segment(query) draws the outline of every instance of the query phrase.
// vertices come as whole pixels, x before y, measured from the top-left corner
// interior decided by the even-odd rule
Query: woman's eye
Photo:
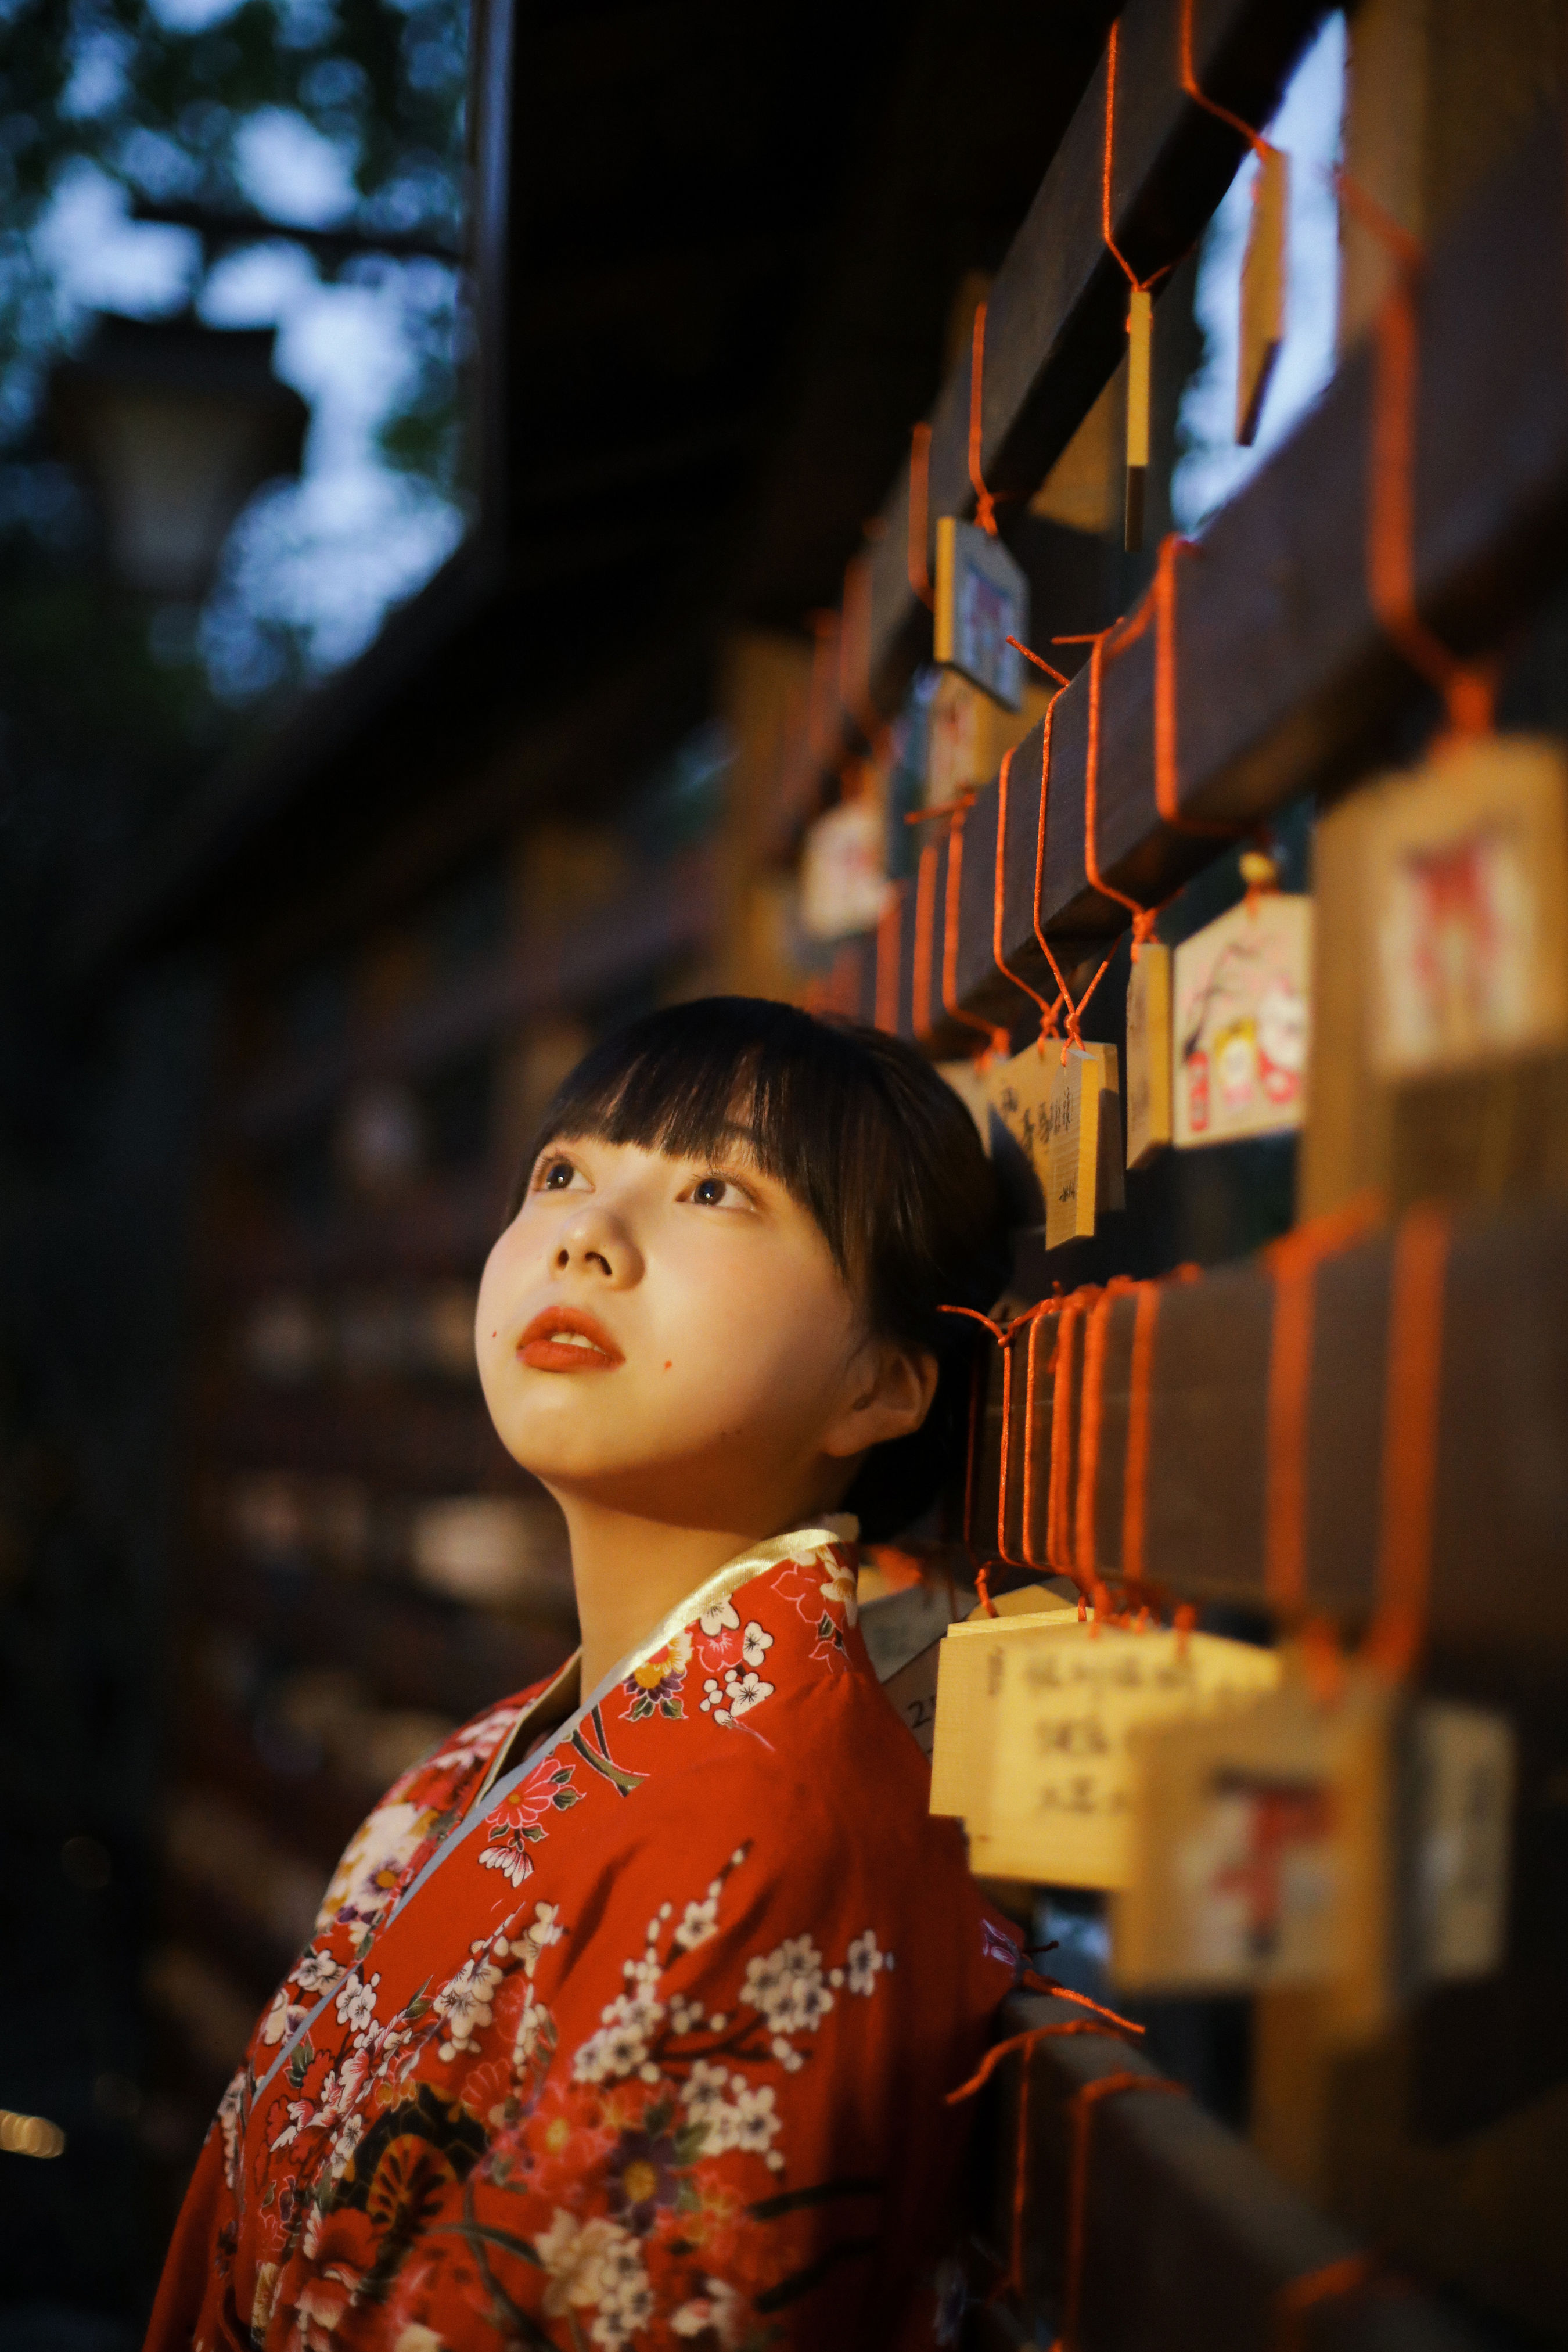
[[[536,1189],[546,1192],[558,1192],[570,1189],[578,1173],[574,1164],[565,1159],[554,1159],[542,1163],[536,1180]]]
[[[699,1181],[692,1188],[689,1197],[695,1204],[706,1206],[746,1206],[746,1196],[739,1186],[731,1181],[716,1175],[710,1175]]]

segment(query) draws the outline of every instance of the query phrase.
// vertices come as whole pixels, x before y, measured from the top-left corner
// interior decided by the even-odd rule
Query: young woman
[[[158,2352],[270,2345],[284,2352],[468,2352],[468,2347],[870,2347],[931,2340],[931,2282],[962,2128],[942,2097],[969,2074],[1019,1960],[969,1878],[956,1826],[929,1818],[925,1759],[879,1688],[856,1624],[857,1526],[891,1534],[929,1504],[962,1441],[971,1325],[943,1307],[988,1307],[1006,1273],[993,1176],[965,1109],[910,1048],[774,1003],[718,998],[658,1013],[589,1055],[554,1100],[480,1290],[476,1339],[486,1401],[507,1448],[559,1500],[569,1527],[583,1646],[550,1683],[503,1702],[397,1781],[344,1853],[311,1940],[258,2027],[201,2158],[169,2258],[149,2340]]]

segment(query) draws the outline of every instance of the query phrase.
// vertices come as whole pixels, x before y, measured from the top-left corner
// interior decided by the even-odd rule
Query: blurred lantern
[[[205,594],[229,528],[254,492],[269,478],[299,474],[310,410],[303,400],[271,372],[275,330],[213,330],[192,317],[151,321],[104,314],[80,356],[56,366],[48,402],[54,434],[63,454],[88,475],[104,516],[111,566],[126,586],[153,596],[196,603]]]

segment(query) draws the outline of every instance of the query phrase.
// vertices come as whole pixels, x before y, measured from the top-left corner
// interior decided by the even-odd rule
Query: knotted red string
[[[876,937],[875,1000],[875,1022],[878,1028],[889,1034],[897,1034],[902,908],[905,893],[901,887],[889,887],[888,899],[879,921]]]
[[[1431,1570],[1442,1381],[1445,1299],[1451,1224],[1444,1210],[1427,1203],[1411,1211],[1394,1237],[1387,1350],[1377,1607],[1365,1648],[1370,1661],[1395,1681],[1407,1677],[1423,1645]]]
[[[982,466],[984,363],[987,304],[984,299],[975,306],[972,335],[972,357],[968,430],[968,458],[970,479],[976,497],[976,521],[989,535],[996,536],[995,500],[984,483]]]
[[[1113,2011],[1100,2011],[1106,2022],[1075,2020],[1031,2029],[994,2046],[970,2081],[946,2095],[946,2103],[953,2105],[977,2094],[1005,2057],[1017,2053],[1023,2058],[1019,2091],[1009,2268],[992,2292],[991,2300],[1005,2292],[1024,2294],[1023,2236],[1027,2198],[1028,2165],[1028,2105],[1031,2083],[1030,2059],[1036,2048],[1046,2041],[1088,2035],[1118,2039],[1144,2030],[1115,2016]],[[1052,1993],[1096,2010],[1098,2005],[1053,1985]]]
[[[1125,1464],[1121,1555],[1123,1580],[1136,1591],[1146,1583],[1147,1486],[1152,1429],[1152,1387],[1158,1318],[1164,1283],[1200,1279],[1196,1265],[1181,1265],[1162,1281],[1138,1283],[1129,1378],[1128,1431]]]
[[[1088,1317],[1085,1328],[1079,1418],[1076,1541],[1077,1571],[1080,1584],[1092,1584],[1098,1580],[1096,1511],[1103,1400],[1104,1373],[1111,1313],[1118,1297],[1137,1287],[1130,1276],[1111,1276]]]
[[[1364,2252],[1346,2255],[1289,2281],[1277,2291],[1274,2300],[1276,2324],[1275,2352],[1300,2352],[1306,2340],[1305,2315],[1321,2303],[1363,2292],[1376,2277],[1378,2266],[1373,2256]]]
[[[1418,292],[1424,257],[1419,244],[1343,169],[1337,183],[1352,211],[1394,257],[1394,280],[1375,320],[1375,365],[1367,509],[1366,559],[1369,601],[1382,628],[1409,664],[1444,698],[1449,729],[1458,736],[1489,733],[1494,722],[1497,664],[1463,662],[1420,620],[1415,595],[1414,483],[1419,349]]]
[[[1035,1517],[1034,1473],[1038,1451],[1033,1440],[1036,1428],[1036,1391],[1038,1326],[1047,1317],[1058,1316],[1063,1303],[1058,1297],[1043,1300],[1030,1312],[1026,1362],[1026,1386],[1025,1416],[1026,1433],[1022,1505],[1022,1549],[1025,1564],[1031,1569],[1049,1568],[1048,1543],[1047,1561],[1037,1561],[1031,1548]]]
[[[842,624],[840,632],[838,690],[841,705],[849,713],[868,746],[876,749],[888,730],[873,702],[870,689],[871,562],[869,551],[862,550],[846,566],[842,595]]]
[[[1005,856],[1011,769],[1016,747],[1010,747],[1004,756],[999,775],[996,849],[994,888],[993,953],[997,970],[1032,1000],[1041,1013],[1040,1042],[1053,1033],[1065,999],[1058,995],[1056,1003],[1048,1005],[1046,999],[1007,965],[1002,950],[1005,899]]]
[[[1146,908],[1136,899],[1105,880],[1100,867],[1097,842],[1099,772],[1100,769],[1103,668],[1111,639],[1121,636],[1111,650],[1118,651],[1142,633],[1148,615],[1147,606],[1128,629],[1121,620],[1100,632],[1054,639],[1058,644],[1088,643],[1090,646],[1085,782],[1085,873],[1091,888],[1126,908],[1132,919],[1131,959],[1137,961],[1142,945],[1152,937],[1161,908]]]
[[[938,852],[936,844],[928,840],[922,846],[917,868],[911,983],[911,1027],[916,1039],[928,1039],[931,1031],[931,931],[934,910],[935,878]]]
[[[833,695],[837,679],[838,641],[841,624],[837,613],[819,611],[808,616],[815,639],[808,693],[807,737],[811,753],[818,767],[825,770],[832,766],[837,749]]]
[[[1101,194],[1102,236],[1104,244],[1119,264],[1134,291],[1149,291],[1169,270],[1171,265],[1165,265],[1147,278],[1139,279],[1116,242],[1113,230],[1114,123],[1116,82],[1119,50],[1119,21],[1111,21],[1107,54],[1107,81]]]
[[[1108,2097],[1128,2091],[1185,2096],[1185,2086],[1163,2077],[1126,2071],[1103,2076],[1084,2084],[1071,2097],[1073,2145],[1069,2179],[1060,2332],[1050,2352],[1076,2352],[1084,2267],[1090,2131],[1096,2109]]]
[[[1034,932],[1058,989],[1060,1009],[1065,1010],[1066,1032],[1062,1045],[1062,1058],[1065,1062],[1069,1045],[1082,1050],[1080,1017],[1109,966],[1110,957],[1105,959],[1076,1003],[1045,931],[1041,913],[1054,712],[1058,697],[1054,697],[1045,714],[1042,730],[1042,769],[1037,840],[1033,910]],[[1042,1028],[1042,1038],[1050,1033],[1058,1008],[1054,1008]]]
[[[985,1040],[982,1057],[995,1055],[1005,1056],[1010,1049],[1010,1034],[1005,1026],[991,1024],[965,1010],[958,1002],[956,982],[957,955],[962,902],[962,883],[964,830],[968,814],[976,795],[973,792],[961,795],[953,805],[948,837],[948,863],[944,898],[944,919],[942,1000],[949,1017],[977,1032]]]
[[[1180,79],[1183,90],[1200,106],[1235,130],[1246,139],[1261,163],[1268,154],[1276,152],[1261,134],[1238,115],[1209,98],[1197,83],[1193,57],[1193,0],[1183,0],[1180,31]]]
[[[1088,1589],[1077,1563],[1072,1510],[1073,1433],[1073,1357],[1079,1326],[1100,1294],[1097,1286],[1083,1286],[1062,1301],[1057,1316],[1057,1344],[1055,1352],[1050,1471],[1047,1496],[1047,1557],[1051,1571],[1070,1578],[1084,1593]]]
[[[1268,1399],[1264,1549],[1264,1591],[1273,1608],[1288,1618],[1298,1614],[1305,1600],[1307,1453],[1317,1268],[1323,1259],[1354,1245],[1373,1229],[1383,1212],[1378,1195],[1365,1192],[1331,1213],[1306,1223],[1267,1247],[1262,1257],[1274,1280]]]
[[[984,1615],[994,1618],[997,1613],[990,1593],[987,1568],[974,1549],[973,1533],[975,1524],[980,1422],[982,1402],[988,1381],[983,1356],[976,1355],[972,1387],[968,1452],[966,1461],[964,1516],[964,1539],[976,1572],[976,1583]],[[1004,1348],[1004,1388],[1002,1457],[1005,1475],[1007,1428],[1007,1328],[980,1311],[958,1305],[941,1304],[938,1312],[976,1321]],[[1005,1508],[1005,1496],[999,1504],[999,1520]]]
[[[934,594],[929,569],[929,466],[931,427],[923,421],[912,426],[909,483],[906,568],[911,592],[930,609],[934,606]]]

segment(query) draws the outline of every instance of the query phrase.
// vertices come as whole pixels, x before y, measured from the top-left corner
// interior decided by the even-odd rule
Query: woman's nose
[[[552,1256],[552,1268],[558,1275],[577,1270],[622,1288],[636,1281],[641,1270],[641,1258],[627,1229],[619,1218],[596,1204],[583,1210],[560,1230]]]

